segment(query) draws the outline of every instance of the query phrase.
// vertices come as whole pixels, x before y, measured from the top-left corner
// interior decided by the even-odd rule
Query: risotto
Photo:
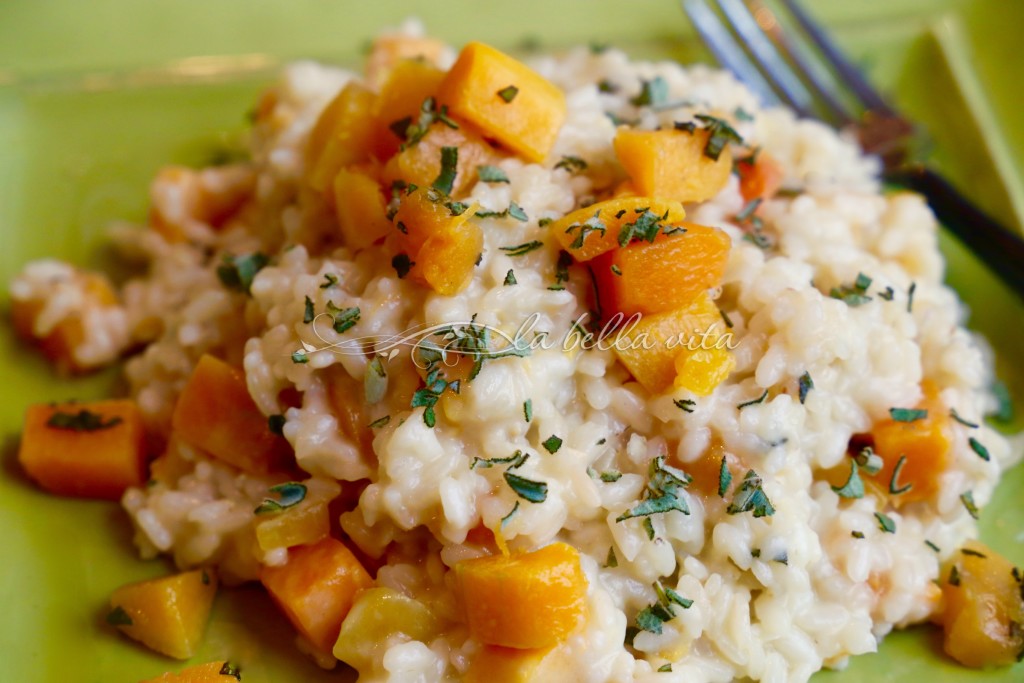
[[[153,181],[148,225],[115,227],[112,238],[147,271],[116,290],[102,276],[49,260],[28,265],[12,286],[16,325],[62,367],[79,372],[130,354],[124,366],[132,400],[47,408],[27,422],[21,462],[42,485],[58,493],[122,499],[142,557],[170,554],[184,573],[164,580],[197,624],[176,637],[163,633],[145,585],[120,588],[112,600],[111,623],[165,655],[190,657],[218,583],[260,581],[297,630],[297,645],[322,667],[352,666],[363,681],[805,681],[815,672],[872,651],[890,630],[932,619],[946,626],[948,653],[967,664],[1012,663],[1022,646],[1020,573],[977,543],[976,515],[1020,450],[981,420],[994,407],[985,343],[964,329],[958,297],[943,285],[935,219],[919,195],[882,192],[877,164],[844,135],[780,108],[765,108],[729,74],[701,66],[633,62],[618,50],[582,48],[521,63],[478,42],[456,52],[414,31],[384,35],[375,43],[365,76],[313,63],[292,64],[255,105],[247,161],[204,169],[164,168]],[[46,438],[82,444],[103,435],[103,473],[55,460]],[[959,618],[984,596],[997,595],[1000,607],[972,630]],[[208,681],[238,674],[235,664],[214,662],[194,670]],[[960,639],[981,661],[949,644],[956,628]]]

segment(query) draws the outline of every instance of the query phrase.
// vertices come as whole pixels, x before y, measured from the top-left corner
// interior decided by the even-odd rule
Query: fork
[[[914,126],[880,95],[796,0],[779,0],[805,35],[800,43],[785,32],[774,13],[764,2],[747,0],[681,0],[682,7],[712,55],[751,89],[766,105],[787,105],[802,117],[819,119],[834,126],[854,131],[864,152],[878,156],[883,164],[884,181],[922,194],[940,222],[1011,288],[1019,296],[1024,299],[1024,241],[977,208],[936,172],[909,158]],[[846,87],[839,86],[828,75],[833,74]]]

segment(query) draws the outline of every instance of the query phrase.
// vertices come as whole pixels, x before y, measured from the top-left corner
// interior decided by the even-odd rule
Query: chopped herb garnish
[[[832,490],[840,497],[854,499],[862,498],[865,493],[863,483],[858,472],[858,466],[856,460],[850,459],[851,470],[846,483],[840,487],[831,486]]]
[[[894,468],[889,484],[889,493],[893,495],[899,495],[911,490],[912,484],[908,483],[902,487],[898,485],[899,476],[907,460],[906,455],[901,455]]]
[[[546,483],[527,479],[511,472],[506,470],[503,475],[507,483],[519,497],[533,503],[542,503],[546,500],[548,488]]]
[[[596,443],[596,445],[604,445],[607,441],[606,437],[601,439],[599,439]]]
[[[500,520],[500,527],[503,531],[506,526],[513,517],[518,511],[520,507],[520,501],[516,500],[515,504],[511,510]]]
[[[914,422],[928,417],[928,410],[922,409],[890,408],[889,412],[893,420],[897,422]]]
[[[614,274],[618,276],[622,276],[622,272],[618,265],[614,264],[610,266],[610,271]]]
[[[438,176],[432,184],[433,188],[446,194],[451,194],[458,169],[458,148],[454,146],[443,146],[440,151],[441,161],[441,168]]]
[[[422,102],[416,123],[412,123],[412,118],[408,117],[394,122],[388,126],[396,136],[404,139],[400,148],[404,150],[409,147],[416,144],[425,137],[431,126],[436,122],[442,123],[450,128],[456,129],[460,126],[448,116],[447,106],[443,106],[438,110],[435,98],[429,97]]]
[[[862,273],[858,273],[855,281],[852,286],[844,285],[832,288],[829,295],[833,298],[841,300],[851,307],[856,307],[862,305],[871,301],[871,297],[867,296],[867,292],[873,280]]]
[[[693,413],[696,405],[696,401],[691,399],[676,399],[672,401],[674,405],[681,410],[688,413]]]
[[[569,273],[568,268],[573,264],[573,258],[569,253],[560,249],[556,264],[556,283],[561,283],[568,282],[569,278]]]
[[[511,103],[515,98],[520,90],[515,85],[509,85],[496,92],[498,96],[507,103]]]
[[[129,626],[133,625],[133,621],[129,614],[120,606],[115,606],[106,616],[106,622],[111,625],[116,626]]]
[[[644,517],[641,524],[646,533],[648,539],[653,541],[656,536],[656,532],[653,525],[652,519],[648,516]]]
[[[804,372],[800,377],[798,381],[799,394],[799,400],[801,404],[805,403],[809,391],[814,388],[813,380],[808,372]]]
[[[523,404],[523,412],[525,421],[528,423],[532,421],[533,410],[532,409],[532,399],[527,399]]]
[[[960,499],[966,509],[972,518],[978,519],[979,515],[979,510],[974,500],[972,491],[968,491],[960,495]]]
[[[763,202],[763,198],[759,197],[748,202],[735,217],[736,222],[741,223],[745,223],[753,217],[757,210]]]
[[[950,417],[961,424],[969,428],[974,429],[979,428],[979,424],[967,420],[960,416],[957,412],[955,408],[950,409]]]
[[[305,308],[304,312],[303,323],[307,324],[312,323],[316,316],[314,304],[310,297],[306,295],[305,300]]]
[[[880,512],[875,512],[874,514],[879,524],[880,529],[884,532],[889,533],[895,533],[896,526],[894,521],[888,516]]]
[[[308,363],[309,359],[307,354],[305,350],[301,350],[296,351],[291,355],[291,359],[293,363],[298,364],[304,364]]]
[[[373,358],[368,365],[364,379],[364,398],[367,403],[372,405],[380,402],[385,396],[388,386],[388,373],[381,356],[378,355]]]
[[[768,395],[768,389],[765,389],[763,393],[758,398],[738,404],[736,409],[741,410],[749,406],[758,404],[763,403],[766,399]]]
[[[389,423],[391,418],[390,415],[386,415],[370,423],[368,427],[372,429],[376,429],[381,428],[385,426]]]
[[[455,201],[444,202],[446,203],[444,204],[449,210],[450,214],[454,217],[462,215],[469,207],[466,203]],[[475,264],[479,266],[479,263]]]
[[[677,510],[685,514],[690,513],[687,503],[681,495],[682,491],[690,482],[690,477],[680,470],[665,464],[665,456],[661,455],[653,459],[649,466],[649,479],[645,492],[645,499],[637,505],[618,516],[615,522],[619,522],[636,517],[644,517],[673,510]]]
[[[668,84],[663,78],[657,76],[650,80],[641,80],[641,91],[629,100],[631,104],[638,107],[643,106],[657,106],[662,105],[667,101],[668,95]]]
[[[353,327],[359,322],[361,314],[360,309],[356,307],[339,308],[333,302],[328,301],[326,309],[328,314],[333,318],[333,330],[340,334],[345,332]]]
[[[617,481],[622,478],[622,473],[616,470],[609,470],[601,473],[600,476],[601,481],[608,483],[613,483]]]
[[[307,487],[303,484],[296,482],[287,482],[270,487],[269,491],[278,495],[278,499],[267,498],[254,510],[255,514],[264,514],[276,512],[292,507],[296,505],[306,498],[307,491]]]
[[[553,219],[549,217],[545,217],[538,220],[538,227],[545,227],[549,225],[553,222]]]
[[[970,448],[981,458],[986,461],[990,461],[990,455],[987,448],[976,439],[972,437],[968,440]]]
[[[747,122],[754,120],[754,116],[741,107],[737,107],[734,111],[734,117],[739,121],[743,121]]]
[[[505,172],[499,167],[491,165],[480,165],[477,169],[480,181],[490,183],[509,183],[510,180]]]
[[[511,201],[507,211],[507,215],[521,222],[529,222],[529,217],[525,212],[515,201]]]
[[[241,671],[241,667],[226,660],[219,672],[219,675],[226,676],[233,676],[238,681],[242,681]]]
[[[585,170],[588,165],[586,161],[579,157],[570,155],[565,155],[554,166],[555,169],[563,169],[570,173],[576,173]]]
[[[505,252],[512,257],[516,257],[524,255],[530,252],[543,247],[543,242],[535,240],[518,245],[505,247],[500,247],[500,250]]]
[[[203,585],[210,585],[211,579],[209,573],[204,569],[201,573],[201,581]]]
[[[408,255],[404,253],[399,253],[392,258],[391,263],[399,279],[404,279],[408,274],[415,263],[411,261]]]
[[[726,456],[723,456],[721,460],[719,473],[718,494],[721,498],[724,498],[732,482],[733,477],[729,469]]]
[[[870,446],[865,446],[854,458],[860,468],[872,476],[878,473],[884,465],[884,462],[880,456],[876,454]]]
[[[912,282],[908,290],[907,312],[912,313],[913,304],[914,296],[916,289],[916,282]]]
[[[123,423],[123,418],[116,416],[106,419],[101,415],[84,408],[72,413],[60,411],[54,412],[45,423],[49,428],[73,431],[97,431],[111,428]]]
[[[960,573],[958,568],[955,564],[951,567],[948,579],[949,585],[956,586],[961,586],[961,580]]]
[[[877,296],[882,299],[888,301],[893,301],[895,293],[891,286],[887,286],[884,290],[878,293]]]
[[[737,514],[752,511],[755,517],[772,516],[775,510],[763,489],[762,478],[753,470],[749,470],[740,485],[727,509],[728,514]]]
[[[656,672],[672,672],[672,664],[670,663],[666,663],[658,668]]]
[[[618,566],[618,562],[616,554],[614,550],[614,546],[610,546],[609,549],[606,560],[605,565],[608,568],[614,568]]]
[[[692,606],[693,601],[682,596],[672,589],[663,587],[660,581],[656,581],[653,585],[657,598],[656,602],[642,610],[636,617],[636,624],[639,629],[658,634],[662,633],[662,627],[663,623],[670,621],[676,616],[675,607],[680,607],[687,610]]]
[[[978,551],[968,548],[961,548],[961,552],[963,555],[976,557],[984,559],[988,559],[986,555]]]
[[[286,422],[285,416],[281,414],[276,414],[268,416],[268,428],[271,433],[281,436],[283,436],[283,428]]]
[[[997,402],[997,407],[995,411],[986,416],[1000,423],[1005,424],[1013,421],[1015,412],[1012,398],[1005,383],[995,380],[991,387],[991,391]]]
[[[324,276],[325,282],[318,287],[321,289],[326,289],[331,287],[338,283],[338,279],[335,275],[331,274],[325,274]]]
[[[599,92],[606,93],[614,93],[618,91],[619,87],[614,83],[606,79],[603,79],[597,83],[597,87]]]
[[[927,539],[924,541],[926,545],[936,553],[940,552],[940,548],[934,543]]]
[[[663,226],[663,222],[667,219],[668,212],[660,216],[646,208],[634,210],[639,215],[634,221],[623,224],[617,238],[619,246],[623,247],[632,241],[646,241],[652,244],[663,229],[668,235],[668,230],[677,230],[672,226]]]
[[[707,115],[699,114],[694,117],[702,123],[704,129],[711,132],[703,150],[704,156],[717,161],[728,142],[739,144],[744,143],[742,137],[725,120]]]
[[[227,254],[223,256],[222,262],[217,268],[217,275],[223,285],[228,288],[248,294],[256,274],[269,263],[269,257],[259,252],[252,253],[254,254],[234,256]]]
[[[588,234],[595,232],[599,232],[603,237],[606,232],[606,226],[604,222],[599,219],[600,211],[597,211],[593,216],[582,223],[575,223],[569,226],[565,231],[566,234],[570,234],[579,229],[579,233],[570,245],[571,249],[578,249],[582,247]]]
[[[772,561],[780,563],[784,565],[788,565],[788,555],[784,550],[780,554],[773,558],[772,557]]]
[[[529,454],[517,449],[511,456],[486,459],[478,457],[474,457],[470,465],[470,469],[488,469],[498,465],[508,465],[510,469],[516,469],[522,466],[529,458]]]
[[[518,284],[518,283],[513,270],[509,269],[507,272],[503,282],[503,286],[510,286]]]
[[[561,447],[563,443],[562,439],[555,435],[552,435],[541,444],[550,454],[555,454]]]
[[[854,530],[852,531],[851,532],[851,536],[856,539],[864,539],[865,537],[864,533],[862,531]]]

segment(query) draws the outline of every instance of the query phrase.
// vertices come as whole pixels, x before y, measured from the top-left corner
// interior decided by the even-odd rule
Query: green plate
[[[6,284],[25,261],[50,254],[92,267],[109,265],[101,230],[111,219],[144,217],[149,178],[163,162],[197,162],[243,128],[243,116],[280,61],[305,56],[352,62],[375,30],[413,14],[423,18],[432,32],[457,43],[474,37],[510,48],[529,40],[554,47],[592,41],[619,44],[637,55],[691,58],[701,53],[677,5],[669,0],[522,0],[507,3],[350,1],[129,0],[5,0],[0,7],[0,283],[0,309],[7,310]],[[135,681],[182,665],[148,652],[103,625],[107,596],[116,585],[168,572],[165,561],[137,561],[126,516],[114,504],[60,499],[40,493],[18,470],[16,454],[22,412],[32,402],[103,396],[117,388],[115,372],[80,380],[57,379],[39,356],[16,345],[6,324],[0,326],[0,442],[3,468],[0,477],[1,539],[7,554],[0,568],[2,680],[46,683]],[[934,159],[969,193],[1006,222],[1019,224],[1024,121],[1018,114],[1018,76],[1024,71],[1015,30],[1024,25],[1024,3],[1001,0],[816,0],[809,3],[882,87],[929,129]],[[244,664],[247,682],[348,680],[344,672],[322,673],[294,651],[290,630],[260,590],[221,591],[203,648],[194,662],[231,658]],[[1016,396],[1024,396],[1024,362],[1018,358],[1024,323],[1023,306],[953,240],[942,239],[950,265],[948,279],[972,309],[971,325],[987,335],[996,351],[998,371]],[[923,627],[888,637],[877,654],[856,658],[846,672],[822,674],[815,680],[895,682],[914,676],[939,681],[1012,681],[1024,675],[1022,668],[980,673],[960,669],[940,656],[935,631]],[[1024,483],[1024,469],[1011,472],[982,516],[983,537],[1019,564],[1024,564],[1024,517],[1014,499]]]

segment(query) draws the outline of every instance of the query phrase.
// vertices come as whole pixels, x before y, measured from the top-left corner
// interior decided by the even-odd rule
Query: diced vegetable
[[[373,173],[371,168],[354,166],[340,169],[334,179],[333,186],[335,213],[341,232],[346,244],[355,249],[364,248],[385,237],[393,228],[387,217],[387,203],[378,180]]]
[[[740,179],[740,191],[745,203],[758,199],[769,199],[777,193],[781,186],[784,179],[784,170],[780,163],[763,151],[759,151],[754,158],[749,157],[737,160],[735,166]]]
[[[683,463],[675,462],[670,463],[680,468],[692,477],[692,481],[686,491],[699,493],[706,501],[711,498],[723,499],[718,492],[724,488],[723,495],[727,495],[728,490],[733,482],[739,483],[742,479],[746,470],[738,457],[727,451],[722,443],[716,440],[695,460]],[[725,474],[723,477],[722,464],[723,457],[726,461]]]
[[[300,633],[322,652],[330,652],[335,644],[343,621],[348,613],[358,592],[373,585],[373,580],[350,550],[341,541],[328,537],[314,545],[298,547],[289,551],[289,561],[282,567],[263,567],[260,579],[272,597]]]
[[[717,160],[708,157],[704,150],[711,135],[710,131],[698,129],[692,133],[678,130],[639,130],[621,127],[616,134],[614,145],[617,156],[639,193],[643,195],[682,202],[700,202],[712,198],[726,185],[732,168],[732,154],[728,147],[723,149]]]
[[[377,36],[373,41],[366,65],[367,80],[371,85],[376,86],[386,82],[391,73],[405,62],[412,61],[437,64],[446,46],[442,41],[433,38],[414,36],[402,33],[394,33]]]
[[[375,458],[372,448],[373,431],[369,426],[371,418],[362,397],[364,391],[362,384],[353,378],[342,367],[335,365],[325,371],[327,381],[328,395],[343,434],[360,447],[364,458]]]
[[[341,168],[368,160],[373,143],[375,128],[372,110],[375,99],[374,93],[356,82],[349,82],[327,106],[318,119],[310,135],[306,153],[306,180],[313,189],[323,193],[331,188],[334,177]]]
[[[486,134],[531,162],[542,162],[550,151],[566,116],[565,97],[561,90],[525,65],[494,48],[478,42],[471,42],[464,47],[457,60],[442,82],[439,93],[440,102],[449,106],[452,113],[474,124]]]
[[[677,388],[685,389],[698,396],[709,396],[718,385],[726,379],[735,367],[736,363],[734,356],[727,348],[716,346],[720,335],[716,333],[707,337],[708,341],[703,348],[691,349],[683,349],[675,358],[676,377],[673,384]]]
[[[1024,650],[1024,599],[1022,595],[1021,572],[1006,559],[980,542],[970,540],[944,567],[941,578],[944,606],[938,620],[944,627],[944,649],[954,660],[971,667],[1006,666],[1020,660]]]
[[[705,331],[722,323],[716,306],[706,294],[702,294],[687,306],[674,311],[644,316],[633,326],[628,325],[616,335],[613,349],[616,355],[639,383],[652,393],[660,393],[672,386],[677,376],[675,360],[681,352],[680,346],[695,338],[699,340]]]
[[[635,313],[650,314],[676,310],[690,303],[700,294],[718,285],[723,275],[731,245],[729,237],[721,230],[691,223],[680,223],[677,227],[686,231],[674,234],[658,233],[655,241],[637,241],[606,253],[591,261],[600,297],[601,311],[606,319],[618,311],[628,315]]]
[[[244,372],[210,355],[203,355],[178,399],[172,419],[173,432],[188,444],[247,472],[264,473],[285,468],[290,450],[287,441],[270,431],[267,420],[249,395]]]
[[[145,435],[141,415],[133,400],[107,400],[97,402],[31,406],[27,411],[19,451],[19,461],[29,476],[50,492],[61,495],[118,500],[128,487],[143,485],[146,479],[145,466]]]
[[[186,668],[178,673],[166,673],[158,677],[146,680],[140,683],[238,683],[240,670],[229,662],[223,661],[217,661]]]
[[[279,512],[268,514],[255,525],[256,540],[261,550],[268,551],[278,548],[288,548],[296,546],[313,544],[327,537],[330,531],[330,517],[328,509],[328,501],[318,501],[307,503],[302,503]]]
[[[478,133],[464,125],[454,129],[442,124],[434,124],[423,138],[389,160],[383,171],[383,183],[389,187],[396,179],[420,187],[429,187],[438,179],[442,169],[442,147],[457,148],[456,175],[449,195],[460,196],[477,181],[477,168],[481,165],[494,164],[499,157]]]
[[[575,679],[572,664],[559,648],[525,649],[516,649],[489,645],[485,645],[472,657],[464,678],[465,683],[532,683],[536,681],[569,681]]]
[[[400,234],[397,241],[402,252],[407,255],[412,264],[408,274],[413,278],[424,282],[441,294],[452,295],[459,292],[469,284],[477,260],[482,252],[483,236],[479,227],[471,220],[476,205],[466,207],[456,216],[452,204],[443,193],[427,188],[421,188],[403,197],[394,220]]]
[[[83,299],[80,305],[43,336],[36,333],[38,318],[43,313],[46,303],[44,299],[38,298],[21,299],[11,297],[11,321],[15,331],[20,337],[37,346],[61,371],[80,372],[88,370],[94,367],[81,361],[75,356],[75,351],[85,340],[83,312],[92,308],[116,306],[119,300],[108,280],[100,274],[76,270],[75,277],[80,279]]]
[[[471,636],[484,644],[523,649],[552,647],[566,638],[586,619],[586,597],[587,581],[581,570],[578,550],[563,543],[554,543],[533,552],[483,557],[462,561],[455,565],[456,590],[464,608]]]
[[[375,663],[379,661],[386,649],[402,640],[415,640],[427,642],[440,634],[441,623],[426,605],[392,588],[377,587],[361,591],[343,623],[333,653],[336,658],[350,665],[362,676],[370,676]]]
[[[111,610],[107,618],[108,623],[115,626],[128,636],[153,650],[174,658],[187,659],[195,653],[201,641],[217,589],[217,579],[212,570],[198,569],[171,576],[125,585],[114,591],[110,599]]]
[[[177,243],[188,241],[190,235],[190,224],[199,223],[217,229],[240,208],[251,194],[255,181],[253,169],[237,166],[231,167],[219,167],[197,170],[181,166],[166,166],[159,171],[150,186],[150,201],[149,222],[153,229],[162,235],[168,242]]]
[[[619,247],[619,237],[623,227],[636,221],[647,212],[664,218],[661,222],[664,227],[676,225],[682,222],[685,217],[685,211],[679,202],[630,195],[619,197],[576,210],[551,223],[550,230],[562,247],[578,261],[587,261]]]
[[[437,93],[445,72],[428,62],[420,60],[404,59],[395,64],[381,90],[374,107],[374,117],[377,129],[375,144],[375,154],[379,160],[386,160],[398,152],[401,143],[405,141],[399,123],[408,120],[410,125],[418,124],[425,101],[429,98],[435,98],[435,108]]]

